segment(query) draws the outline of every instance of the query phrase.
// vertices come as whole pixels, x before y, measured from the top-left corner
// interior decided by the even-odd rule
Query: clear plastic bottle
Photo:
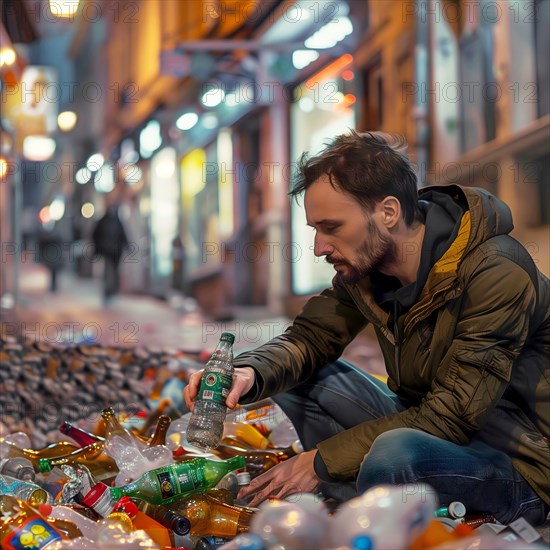
[[[48,503],[54,501],[50,494],[37,484],[28,481],[24,481],[4,475],[0,475],[0,494],[13,496],[21,500],[26,501],[37,505],[43,503]]]
[[[31,461],[23,457],[13,457],[9,458],[4,458],[0,459],[0,474],[26,481],[34,481],[35,477],[34,467]]]
[[[38,511],[45,517],[55,518],[71,522],[79,528],[83,536],[87,537],[93,540],[95,538],[98,526],[98,523],[83,515],[69,506],[59,505],[41,504]]]
[[[187,439],[189,443],[201,449],[207,450],[216,447],[222,439],[227,409],[225,401],[231,388],[234,370],[233,361],[233,351],[234,335],[225,331],[221,336],[220,342],[205,367],[201,381],[193,412],[187,430]]]
[[[171,420],[166,416],[159,422],[158,429],[153,440],[149,440],[150,446],[146,445],[122,426],[117,419],[112,408],[107,408],[101,413],[106,425],[105,444],[105,452],[116,462],[119,472],[115,480],[115,485],[121,486],[131,482],[150,470],[169,465],[173,462],[172,453],[169,448],[161,444]]]

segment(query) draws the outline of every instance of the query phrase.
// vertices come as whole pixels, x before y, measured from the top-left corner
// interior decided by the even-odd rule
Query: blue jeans
[[[329,484],[341,486],[327,493],[340,496],[344,499],[360,494],[378,484],[411,484],[423,482],[433,486],[443,507],[453,501],[461,501],[469,512],[492,512],[501,523],[507,524],[521,516],[534,525],[544,522],[548,513],[548,507],[513,466],[509,456],[474,438],[468,445],[458,445],[415,429],[401,428],[388,431],[377,437],[362,461],[354,487],[350,484]],[[341,359],[318,370],[309,380],[287,392],[273,397],[293,423],[305,450],[313,449],[319,442],[360,423],[405,410],[410,405],[390,390],[386,384]]]

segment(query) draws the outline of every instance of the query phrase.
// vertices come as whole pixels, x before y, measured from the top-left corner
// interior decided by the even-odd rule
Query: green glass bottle
[[[151,470],[133,482],[124,486],[110,488],[111,497],[116,501],[123,496],[139,499],[152,504],[167,504],[204,490],[215,486],[226,474],[246,467],[246,460],[241,456],[237,456],[224,461],[219,461],[201,458]]]

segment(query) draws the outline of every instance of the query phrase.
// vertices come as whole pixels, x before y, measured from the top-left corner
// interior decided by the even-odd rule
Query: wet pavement
[[[56,293],[48,292],[49,276],[47,270],[40,265],[27,263],[22,271],[20,279],[20,297],[17,309],[3,310],[2,319],[6,332],[17,336],[26,335],[32,339],[55,343],[77,344],[83,341],[124,347],[141,346],[156,349],[176,349],[193,353],[213,351],[223,330],[233,332],[236,336],[234,349],[236,354],[253,349],[281,333],[287,328],[291,321],[288,317],[273,316],[263,307],[232,307],[234,318],[230,320],[217,320],[204,315],[193,300],[177,294],[165,301],[148,295],[122,293],[113,298],[108,305],[103,303],[101,279],[81,278],[66,270],[59,275],[59,289]],[[369,333],[365,331],[348,348],[343,357],[368,372],[384,375],[385,371],[378,347]]]

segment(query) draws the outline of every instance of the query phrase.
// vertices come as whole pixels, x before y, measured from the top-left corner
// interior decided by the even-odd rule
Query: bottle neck
[[[150,447],[161,445],[166,445],[166,437],[167,431],[170,426],[171,422],[171,418],[166,415],[160,415],[158,423],[156,429],[151,439],[148,444],[149,448]]]
[[[121,436],[125,438],[132,438],[131,434],[122,426],[116,417],[114,413],[113,409],[109,408],[103,410],[102,415],[105,425],[105,440],[115,435]]]
[[[61,432],[71,438],[83,447],[96,442],[104,440],[103,438],[92,434],[68,422],[65,422],[61,425],[60,430]]]

